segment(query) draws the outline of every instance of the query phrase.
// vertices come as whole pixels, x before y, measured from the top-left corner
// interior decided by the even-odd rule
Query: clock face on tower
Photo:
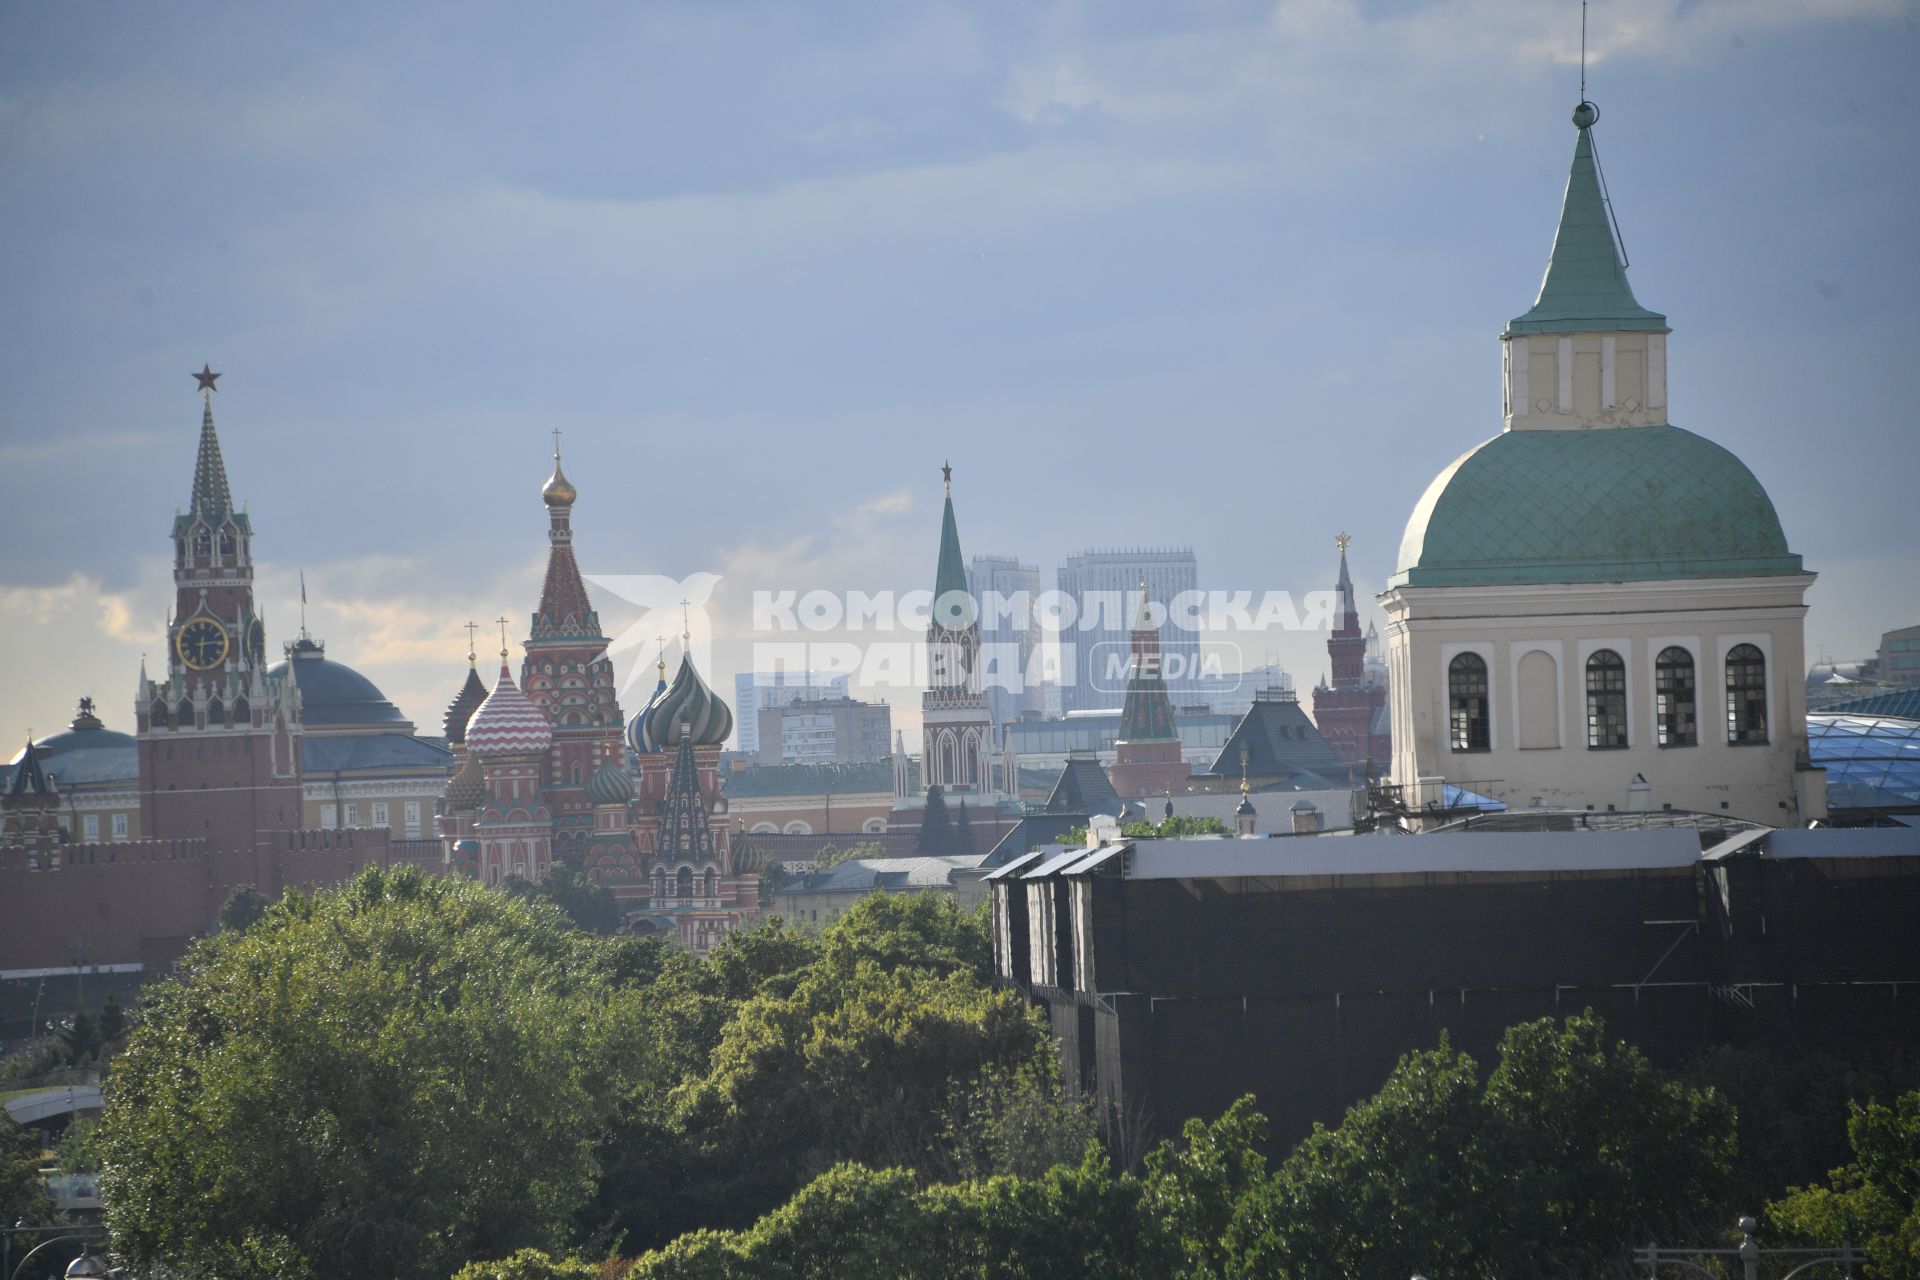
[[[202,671],[217,667],[226,659],[230,646],[228,635],[220,624],[210,619],[203,618],[187,623],[176,635],[176,651],[181,661],[190,669]]]

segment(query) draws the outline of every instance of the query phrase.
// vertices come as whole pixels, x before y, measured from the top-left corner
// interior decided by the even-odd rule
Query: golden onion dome
[[[557,452],[552,476],[546,481],[541,490],[542,499],[549,508],[558,507],[570,507],[577,499],[577,490],[564,474]]]

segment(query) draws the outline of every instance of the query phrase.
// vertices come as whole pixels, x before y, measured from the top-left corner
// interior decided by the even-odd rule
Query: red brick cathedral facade
[[[445,794],[441,822],[449,868],[495,884],[514,874],[536,879],[558,862],[573,866],[609,888],[637,928],[670,933],[700,952],[758,912],[758,879],[728,830],[717,759],[733,724],[729,708],[705,684],[686,654],[671,684],[665,675],[629,730],[623,720],[612,663],[573,550],[571,513],[578,496],[555,451],[555,469],[540,493],[548,514],[549,557],[540,600],[532,618],[517,686],[507,665],[507,650],[490,693],[473,670],[446,714],[446,732],[458,762]],[[629,743],[639,768],[627,762]]]

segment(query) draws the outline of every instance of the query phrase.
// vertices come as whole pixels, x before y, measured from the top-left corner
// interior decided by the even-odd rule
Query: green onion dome
[[[634,745],[642,752],[659,752],[677,746],[683,735],[689,736],[694,746],[720,746],[732,732],[733,716],[727,704],[713,692],[700,676],[687,655],[683,654],[680,666],[672,682],[657,693],[637,719],[633,733]]]
[[[477,809],[484,803],[487,793],[482,770],[478,758],[469,754],[460,767],[449,780],[443,792],[443,800],[449,812]]]
[[[631,774],[622,763],[610,761],[595,772],[586,783],[585,789],[589,799],[596,805],[622,805],[632,800],[635,791],[634,782]]]

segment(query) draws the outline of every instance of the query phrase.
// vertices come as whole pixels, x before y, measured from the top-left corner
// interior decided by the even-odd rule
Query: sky
[[[187,499],[201,408],[189,370],[223,372],[215,408],[234,493],[249,504],[270,645],[297,629],[305,574],[308,629],[431,732],[464,674],[465,620],[509,616],[523,637],[544,566],[550,429],[562,428],[580,564],[589,575],[720,575],[700,624],[721,689],[752,659],[754,591],[930,588],[947,459],[966,553],[1017,555],[1044,572],[1083,547],[1191,545],[1205,588],[1303,593],[1330,586],[1342,529],[1363,596],[1392,574],[1407,513],[1437,471],[1500,427],[1498,332],[1538,291],[1571,153],[1580,70],[1578,6],[1541,0],[1111,0],[951,3],[115,4],[0,5],[0,730],[60,729],[83,693],[126,730],[142,653],[161,665],[170,588],[170,517]],[[1809,655],[1867,656],[1883,630],[1920,621],[1920,528],[1913,520],[1913,353],[1919,349],[1920,7],[1910,0],[1593,0],[1586,67],[1602,157],[1640,302],[1670,317],[1672,421],[1731,447],[1763,481],[1810,570]],[[1281,630],[1238,638],[1249,664],[1275,656],[1307,687],[1325,670],[1324,634]],[[596,587],[608,633],[622,634],[641,611]],[[860,686],[914,725],[912,689]]]

